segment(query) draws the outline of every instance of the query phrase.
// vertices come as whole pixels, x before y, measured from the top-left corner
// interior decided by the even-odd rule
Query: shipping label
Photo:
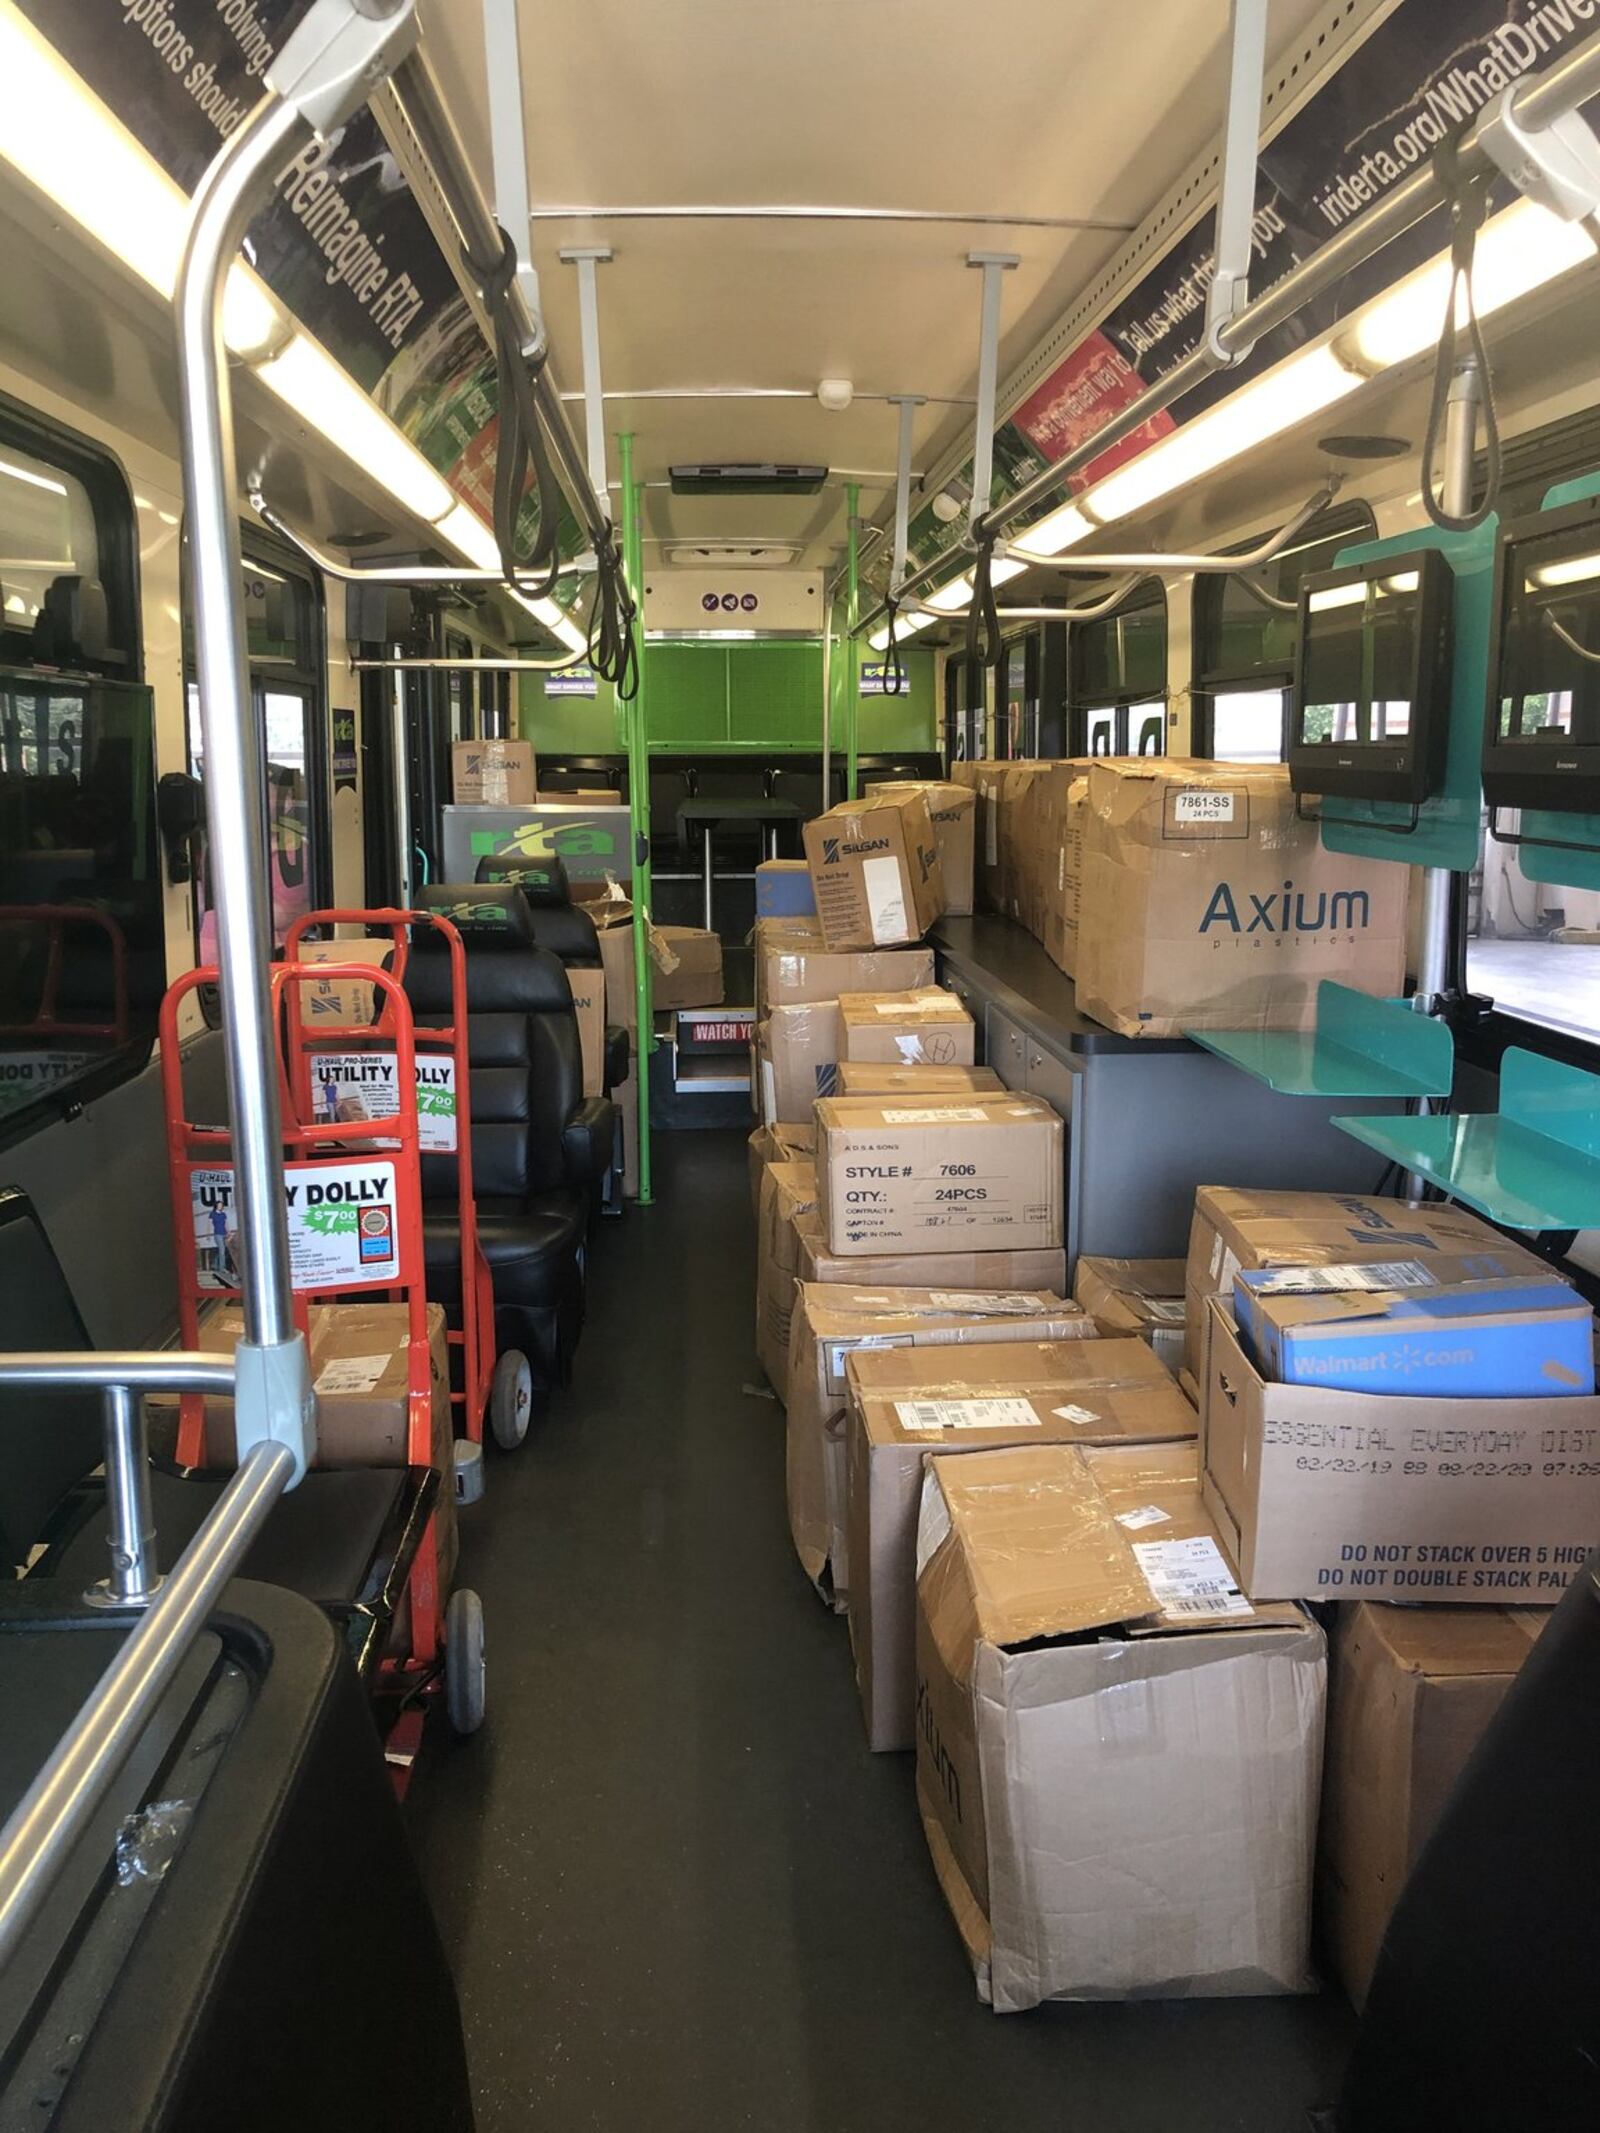
[[[1171,1522],[1170,1514],[1155,1504],[1137,1507],[1117,1515],[1117,1522],[1126,1529],[1131,1531]]]
[[[1157,1605],[1169,1616],[1187,1620],[1248,1616],[1255,1612],[1235,1581],[1215,1541],[1208,1534],[1182,1539],[1130,1543]]]
[[[929,1292],[929,1304],[937,1310],[978,1317],[1000,1316],[1015,1317],[1032,1317],[1042,1315],[1040,1307],[1032,1297],[1022,1292],[933,1290]]]
[[[314,1121],[319,1124],[356,1122],[394,1117],[399,1109],[396,1054],[391,1051],[357,1050],[348,1052],[315,1052],[308,1060],[313,1085]],[[423,1152],[453,1153],[457,1148],[456,1062],[451,1054],[417,1054],[415,1064],[418,1143]]]
[[[1438,1286],[1436,1276],[1419,1261],[1393,1261],[1359,1265],[1339,1265],[1287,1268],[1274,1271],[1267,1279],[1249,1284],[1257,1294],[1292,1294],[1326,1292],[1384,1291]]]
[[[894,1401],[895,1412],[901,1427],[911,1432],[1036,1428],[1042,1425],[1030,1402],[1016,1397]]]
[[[373,1355],[336,1358],[325,1363],[314,1381],[314,1390],[320,1395],[362,1395],[370,1392],[376,1387],[395,1358],[391,1353]]]
[[[311,1292],[365,1286],[394,1286],[399,1277],[397,1169],[391,1160],[292,1163],[285,1166],[284,1196],[288,1220],[291,1278],[296,1292]],[[196,1168],[189,1175],[198,1286],[205,1290],[233,1291],[240,1287],[237,1217],[232,1167]]]
[[[881,946],[912,939],[918,929],[909,920],[905,889],[905,878],[899,859],[892,854],[863,860],[860,868],[863,891],[868,908],[870,929],[874,942]]]

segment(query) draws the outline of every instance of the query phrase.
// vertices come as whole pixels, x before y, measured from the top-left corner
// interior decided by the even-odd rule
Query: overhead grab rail
[[[274,1025],[268,978],[270,920],[260,733],[249,713],[229,371],[221,331],[221,290],[249,221],[270,196],[274,175],[308,132],[324,138],[356,111],[415,38],[414,0],[316,0],[268,69],[262,100],[219,150],[196,191],[176,295],[182,451],[194,612],[197,678],[213,828],[212,866],[239,1231],[244,1331],[234,1356],[33,1354],[0,1359],[0,1384],[34,1392],[101,1390],[107,1405],[107,1487],[113,1527],[112,1603],[132,1608],[138,1582],[153,1594],[96,1688],[0,1832],[0,1967],[16,1951],[278,1498],[302,1477],[316,1450],[315,1410],[304,1341],[293,1324]],[[234,1399],[239,1468],[173,1570],[154,1588],[146,1542],[149,1525],[140,1393],[152,1389],[228,1391]]]
[[[1432,162],[1419,167],[1260,295],[1243,304],[1217,332],[1215,346],[1206,340],[1072,451],[1035,475],[984,520],[984,528],[1002,534],[1055,494],[1090,463],[1297,314],[1306,303],[1336,284],[1431,212],[1447,195]],[[1456,170],[1469,176],[1487,169],[1494,159],[1484,141],[1504,132],[1507,118],[1523,140],[1553,127],[1600,91],[1600,32],[1595,32],[1547,67],[1537,79],[1506,92],[1505,120],[1491,106],[1464,136],[1456,152]],[[948,553],[921,567],[907,579],[903,591],[917,592],[950,570]],[[887,610],[882,599],[858,625],[864,631],[879,622]],[[1512,173],[1526,190],[1522,171]]]
[[[250,488],[249,503],[265,524],[299,551],[324,574],[338,582],[446,588],[466,586],[505,587],[509,583],[503,568],[450,564],[354,563],[334,554],[268,504],[258,488]],[[564,562],[561,575],[592,575],[598,566],[594,555],[585,551]],[[512,581],[509,589],[532,596],[537,589],[520,581]]]

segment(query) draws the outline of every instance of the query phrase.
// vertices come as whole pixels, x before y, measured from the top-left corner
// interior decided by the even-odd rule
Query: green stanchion
[[[623,707],[626,721],[629,774],[633,932],[636,1021],[635,1066],[637,1113],[637,1199],[639,1205],[651,1204],[650,1061],[654,1048],[652,980],[648,940],[653,893],[649,852],[650,820],[649,763],[646,697],[646,658],[642,553],[642,487],[633,481],[633,434],[619,435],[621,506],[624,571],[636,610],[633,626],[638,688],[631,704]]]

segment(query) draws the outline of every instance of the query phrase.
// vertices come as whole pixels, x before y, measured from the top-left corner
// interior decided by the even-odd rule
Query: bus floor
[[[782,1410],[760,1391],[751,1338],[754,1243],[742,1136],[686,1131],[656,1138],[657,1203],[603,1229],[592,1252],[590,1312],[573,1387],[517,1455],[492,1460],[485,1501],[465,1516],[462,1576],[484,1595],[490,1673],[488,1721],[471,1742],[431,1739],[410,1798],[413,1833],[459,1981],[481,2133],[763,2128],[765,2133],[862,2133],[887,2127],[1100,2133],[1285,2133],[1331,2097],[1352,2026],[1342,2001],[1277,1999],[1065,2005],[999,2018],[982,2006],[926,1857],[908,1756],[869,1755],[860,1728],[845,1625],[819,1606],[792,1555],[784,1512]]]

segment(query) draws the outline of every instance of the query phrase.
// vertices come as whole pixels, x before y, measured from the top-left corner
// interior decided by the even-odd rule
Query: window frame
[[[110,635],[119,657],[86,659],[73,667],[40,666],[33,657],[32,631],[0,630],[0,675],[34,676],[67,689],[105,684],[142,692],[148,701],[150,743],[148,844],[154,860],[157,893],[153,942],[163,992],[166,984],[165,865],[155,798],[160,766],[154,701],[146,673],[137,509],[130,480],[113,452],[90,437],[0,392],[0,444],[50,465],[82,485],[95,518],[98,576],[106,594]],[[146,1072],[155,1051],[158,1024],[153,1012],[147,1031],[133,1033],[125,1045],[60,1084],[48,1087],[14,1112],[0,1116],[0,1151],[17,1147]]]
[[[1082,635],[1084,624],[1067,626],[1066,692],[1067,728],[1071,756],[1089,756],[1088,723],[1095,714],[1110,710],[1115,714],[1115,741],[1111,756],[1128,756],[1129,714],[1133,707],[1159,702],[1163,708],[1161,755],[1166,753],[1167,713],[1170,702],[1170,598],[1165,580],[1154,574],[1137,585],[1108,613],[1086,626],[1096,628],[1115,623],[1130,612],[1160,609],[1162,654],[1160,690],[1153,694],[1129,686],[1125,675],[1122,687],[1114,690],[1086,690],[1081,687]],[[1147,589],[1155,587],[1154,599]]]
[[[104,446],[0,392],[0,450],[7,446],[51,465],[83,486],[95,518],[100,583],[105,590],[113,644],[125,645],[125,655],[112,659],[88,659],[79,667],[51,671],[138,683],[145,681],[137,510],[130,482],[116,457]],[[6,630],[0,617],[0,667],[32,669],[32,631]]]
[[[241,525],[241,567],[247,573],[252,563],[304,588],[308,596],[308,639],[305,663],[261,660],[245,655],[252,712],[261,727],[264,773],[266,764],[264,704],[257,705],[275,680],[284,684],[285,693],[303,693],[306,703],[306,781],[309,857],[309,909],[322,909],[333,904],[333,838],[331,728],[326,591],[322,575],[289,545],[247,523]],[[192,724],[195,677],[189,628],[190,579],[186,559],[182,579],[185,614],[184,650],[185,768],[193,764],[196,732]],[[196,869],[191,898],[191,926],[195,954],[198,960],[203,920],[200,905],[204,866]],[[283,945],[274,938],[275,955]]]
[[[1215,697],[1232,693],[1263,693],[1276,687],[1282,693],[1278,761],[1286,761],[1294,672],[1294,658],[1252,666],[1222,660],[1220,653],[1223,611],[1230,575],[1225,573],[1195,573],[1191,604],[1191,749],[1196,757],[1215,760]],[[1379,537],[1371,506],[1357,499],[1328,507],[1286,551],[1292,555],[1333,541],[1345,546]],[[1247,554],[1269,537],[1264,531],[1234,545],[1227,554]],[[1323,532],[1316,531],[1319,521],[1331,521]]]

